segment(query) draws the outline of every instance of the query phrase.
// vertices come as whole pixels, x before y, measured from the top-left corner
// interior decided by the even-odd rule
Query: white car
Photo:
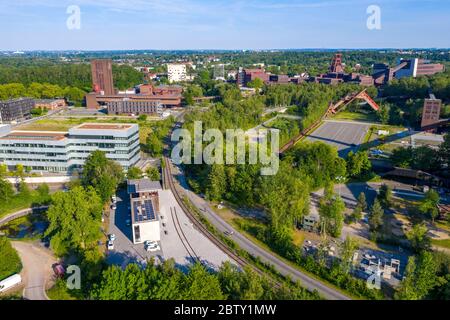
[[[109,235],[109,239],[111,242],[115,241],[116,237],[115,234],[111,234]]]
[[[107,244],[107,249],[110,250],[114,250],[114,245],[113,241],[108,241]]]
[[[144,244],[145,250],[148,251],[156,251],[160,250],[160,247],[157,242],[153,241],[145,241]]]
[[[117,198],[114,194],[112,197],[113,198],[111,198],[113,203],[116,203],[117,202]]]

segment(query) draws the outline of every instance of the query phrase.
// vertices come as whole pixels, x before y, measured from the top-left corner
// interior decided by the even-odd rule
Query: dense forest
[[[49,98],[64,97],[80,106],[85,94],[85,93],[91,91],[92,84],[90,66],[88,63],[78,64],[64,63],[55,61],[36,59],[29,61],[16,58],[8,59],[4,58],[0,60],[0,100],[25,96],[37,98]],[[123,90],[135,86],[143,81],[142,74],[130,66],[113,64],[113,75],[115,87]]]
[[[249,269],[241,270],[229,263],[223,264],[218,272],[208,271],[204,266],[198,263],[192,266],[184,273],[177,268],[171,259],[158,266],[154,265],[152,261],[143,269],[132,263],[124,270],[116,266],[110,267],[103,272],[99,280],[93,286],[89,294],[91,298],[102,300],[218,300],[226,299],[235,300],[313,300],[320,299],[318,295],[307,291],[299,285],[285,282],[278,286],[266,278],[258,275]]]

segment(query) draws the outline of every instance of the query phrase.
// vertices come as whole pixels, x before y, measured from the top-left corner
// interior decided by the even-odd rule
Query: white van
[[[15,274],[15,275],[9,277],[1,281],[0,282],[0,292],[3,292],[21,283],[22,281],[22,279],[20,275],[19,274]]]

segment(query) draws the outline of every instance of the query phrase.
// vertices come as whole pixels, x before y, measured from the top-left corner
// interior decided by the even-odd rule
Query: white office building
[[[160,215],[159,192],[163,189],[158,181],[151,181],[148,179],[139,179],[135,180],[128,180],[128,193],[130,196],[131,222],[132,228],[133,243],[136,244],[143,243],[147,241],[153,241],[157,242],[161,240],[160,233]]]
[[[140,159],[139,128],[137,124],[113,124],[85,123],[70,129],[66,132],[32,131],[11,131],[10,127],[0,129],[0,163],[5,164],[12,170],[19,164],[36,172],[52,172],[69,173],[81,169],[87,158],[94,150],[104,151],[107,158],[118,162],[126,170],[137,163]]]
[[[177,82],[186,81],[186,65],[184,64],[167,64],[168,79],[170,83]]]

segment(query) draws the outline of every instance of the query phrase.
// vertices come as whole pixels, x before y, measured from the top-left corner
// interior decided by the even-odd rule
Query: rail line
[[[249,266],[256,272],[261,275],[265,274],[260,270],[252,265],[247,261],[241,257],[236,254],[215,235],[210,231],[202,224],[198,218],[185,204],[179,194],[177,190],[173,181],[171,169],[171,165],[167,157],[164,157],[164,181],[165,187],[171,189],[177,202],[196,228],[208,239],[238,264],[239,266],[244,267]]]
[[[189,255],[193,260],[201,262],[201,261],[190,244],[186,236],[181,227],[175,207],[170,207],[170,210],[175,229],[184,247]]]

